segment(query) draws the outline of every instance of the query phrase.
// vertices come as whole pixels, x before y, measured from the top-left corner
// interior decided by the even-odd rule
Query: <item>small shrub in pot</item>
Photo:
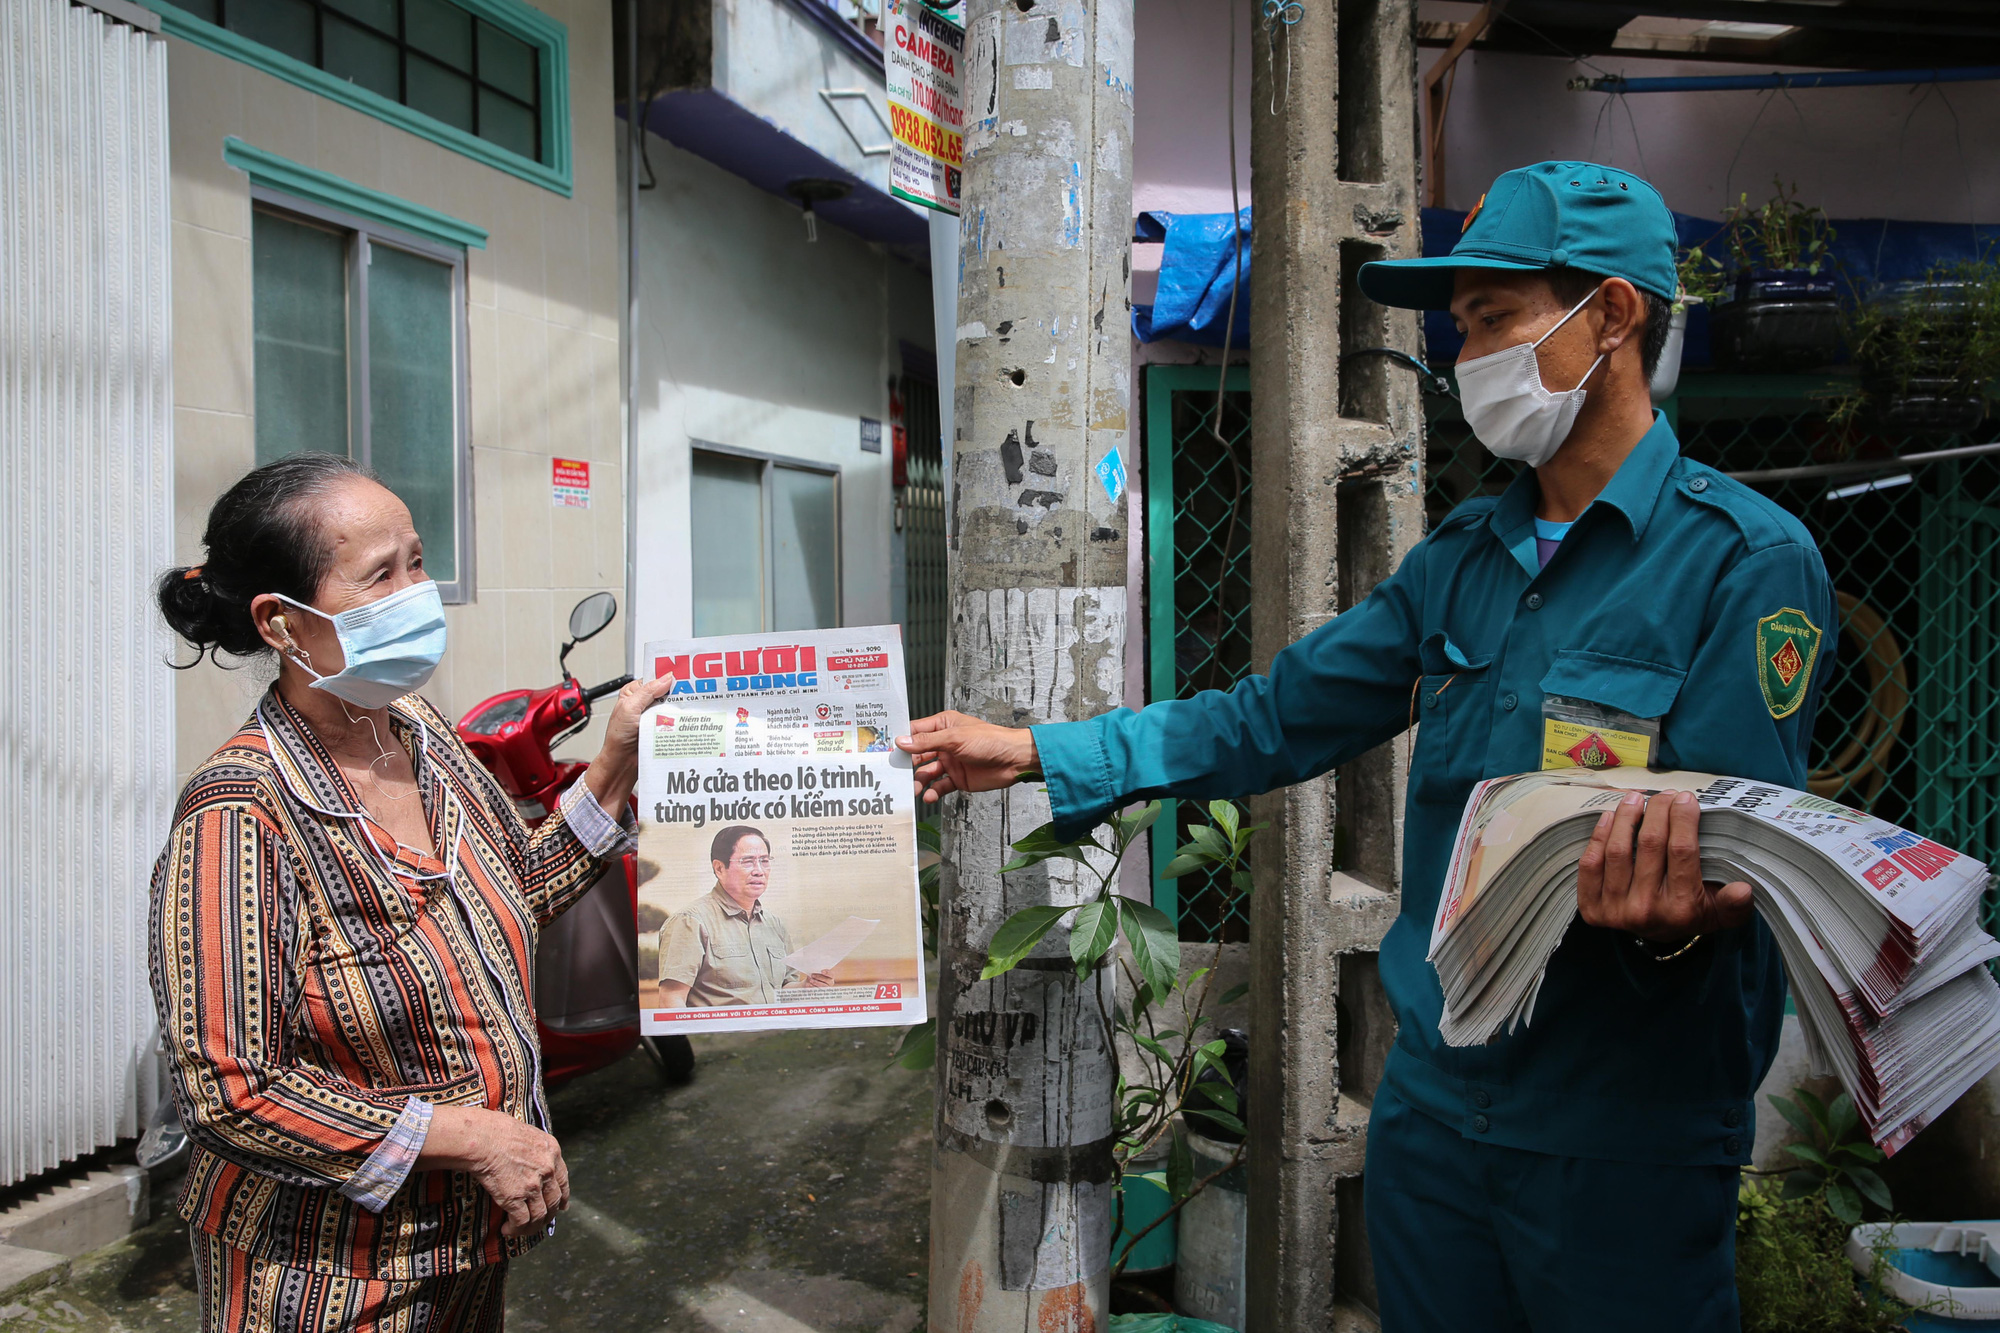
[[[2000,375],[2000,261],[1990,258],[1937,267],[1920,280],[1883,284],[1851,315],[1847,337],[1860,373],[1860,392],[1841,404],[1838,416],[1863,418],[1873,427],[1887,431],[1952,433],[1976,429],[1988,413],[1988,389]]]
[[[1711,318],[1714,362],[1722,369],[1748,373],[1790,373],[1826,365],[1838,354],[1841,338],[1841,312],[1830,248],[1836,232],[1819,208],[1800,202],[1795,189],[1774,181],[1775,193],[1764,205],[1752,207],[1745,196],[1726,213],[1722,235],[1729,249],[1732,278]]]

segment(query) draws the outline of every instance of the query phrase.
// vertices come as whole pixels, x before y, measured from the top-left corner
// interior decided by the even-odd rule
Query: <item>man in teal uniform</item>
[[[950,712],[918,722],[905,740],[929,797],[1041,777],[1061,828],[1080,831],[1129,801],[1162,796],[1241,796],[1320,775],[1418,723],[1408,789],[1402,912],[1382,944],[1381,973],[1400,1028],[1371,1116],[1364,1205],[1385,1331],[1734,1329],[1733,1230],[1738,1171],[1752,1151],[1753,1093],[1775,1054],[1785,992],[1780,959],[1742,884],[1703,884],[1692,801],[1632,796],[1602,821],[1579,867],[1580,917],[1551,961],[1531,1025],[1469,1050],[1441,1042],[1439,982],[1425,952],[1456,824],[1475,781],[1574,762],[1682,767],[1805,787],[1810,734],[1836,610],[1820,555],[1799,522],[1765,498],[1687,458],[1646,392],[1676,288],[1673,221],[1656,191],[1630,174],[1587,163],[1545,163],[1504,174],[1484,197],[1451,255],[1365,265],[1361,290],[1386,305],[1449,309],[1467,337],[1457,368],[1467,420],[1489,450],[1528,464],[1501,495],[1463,503],[1365,601],[1277,655],[1270,672],[1223,691],[1067,724],[1012,730]]]

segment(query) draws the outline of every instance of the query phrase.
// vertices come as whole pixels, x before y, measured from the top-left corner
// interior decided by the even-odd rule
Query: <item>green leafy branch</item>
[[[1072,841],[1059,838],[1051,821],[1012,845],[1017,855],[1000,868],[1002,874],[1016,873],[1054,859],[1074,860],[1099,876],[1098,892],[1087,902],[1070,906],[1043,905],[1023,909],[1011,915],[994,934],[981,980],[990,980],[1015,968],[1057,924],[1071,918],[1069,950],[1079,978],[1105,963],[1122,929],[1141,976],[1162,996],[1174,988],[1180,961],[1179,941],[1173,922],[1155,907],[1115,894],[1113,884],[1127,851],[1158,818],[1161,806],[1156,800],[1130,815],[1113,814],[1108,821],[1112,845],[1099,842],[1094,833]],[[1100,872],[1089,854],[1093,851],[1112,857],[1109,866]]]
[[[1806,1140],[1789,1145],[1787,1149],[1798,1165],[1785,1176],[1783,1198],[1805,1198],[1823,1190],[1827,1207],[1843,1223],[1851,1227],[1861,1221],[1863,1199],[1886,1211],[1892,1207],[1890,1192],[1873,1167],[1886,1159],[1884,1153],[1867,1139],[1852,1099],[1843,1091],[1829,1106],[1806,1088],[1795,1088],[1791,1098],[1771,1094],[1767,1099]]]
[[[1777,177],[1773,179],[1774,195],[1762,205],[1752,206],[1745,194],[1727,208],[1723,221],[1732,260],[1738,270],[1759,266],[1777,270],[1802,270],[1815,275],[1831,260],[1831,246],[1838,233],[1820,208],[1800,202],[1796,184],[1788,187]]]
[[[1736,1284],[1741,1304],[1743,1333],[1888,1333],[1903,1328],[1913,1308],[1889,1295],[1885,1278],[1897,1245],[1894,1227],[1881,1229],[1869,1245],[1873,1257],[1863,1278],[1849,1260],[1848,1242],[1866,1201],[1887,1212],[1891,1205],[1889,1190],[1873,1169],[1884,1155],[1867,1140],[1852,1100],[1843,1093],[1829,1105],[1801,1087],[1790,1098],[1774,1096],[1767,1099],[1806,1140],[1788,1148],[1796,1165],[1779,1171],[1745,1170],[1738,1195]],[[1934,1310],[1942,1303],[1935,1301],[1915,1309]]]
[[[1715,304],[1727,289],[1727,275],[1722,259],[1709,251],[1708,245],[1714,243],[1712,237],[1710,242],[1689,246],[1678,252],[1676,265],[1682,303]]]
[[[1248,987],[1238,986],[1214,997],[1214,968],[1199,968],[1182,979],[1180,942],[1174,922],[1157,908],[1117,894],[1114,887],[1125,856],[1156,822],[1162,809],[1157,800],[1127,814],[1115,814],[1097,830],[1073,840],[1059,836],[1052,821],[1011,844],[1014,855],[1000,870],[1011,875],[1055,859],[1086,866],[1097,879],[1096,891],[1080,904],[1032,906],[1013,912],[994,933],[980,979],[989,981],[1018,967],[1058,925],[1067,924],[1069,957],[1079,979],[1116,965],[1132,998],[1106,1003],[1104,985],[1093,986],[1108,1050],[1131,1050],[1148,1073],[1142,1081],[1127,1080],[1121,1063],[1116,1089],[1113,1149],[1120,1183],[1112,1232],[1121,1232],[1125,1187],[1134,1180],[1164,1190],[1172,1202],[1161,1216],[1129,1239],[1115,1259],[1114,1273],[1121,1272],[1137,1245],[1202,1190],[1242,1162],[1241,1145],[1220,1169],[1199,1177],[1182,1123],[1191,1120],[1240,1137],[1245,1133],[1240,1100],[1225,1061],[1227,1042],[1203,1032],[1213,1024],[1209,1003],[1225,1006],[1240,1000]],[[1208,823],[1187,825],[1188,839],[1158,875],[1166,879],[1206,872],[1233,894],[1248,895],[1252,886],[1246,854],[1262,824],[1245,826],[1238,805],[1220,800],[1208,803]],[[938,907],[938,830],[927,822],[918,826],[926,949],[936,950]],[[893,1063],[914,1071],[931,1067],[936,1060],[936,1020],[908,1030]],[[1127,1164],[1154,1151],[1165,1140],[1165,1170],[1126,1173]],[[1170,1001],[1179,1015],[1167,1016]]]
[[[1246,1133],[1241,1102],[1225,1060],[1228,1045],[1222,1037],[1205,1037],[1216,971],[1203,967],[1180,979],[1178,940],[1173,938],[1173,966],[1164,976],[1148,975],[1142,962],[1138,976],[1120,960],[1133,999],[1114,1008],[1111,1037],[1139,1055],[1138,1064],[1150,1073],[1137,1083],[1125,1077],[1122,1060],[1117,1083],[1114,1156],[1120,1171],[1112,1234],[1122,1236],[1126,1189],[1134,1179],[1165,1190],[1170,1204],[1161,1215],[1129,1237],[1114,1259],[1113,1275],[1121,1274],[1138,1245],[1203,1190],[1242,1161],[1241,1143],[1222,1167],[1198,1178],[1183,1125],[1194,1120],[1241,1138]],[[1232,893],[1247,896],[1253,887],[1246,859],[1253,836],[1265,825],[1244,826],[1238,805],[1218,799],[1208,804],[1209,823],[1186,825],[1188,839],[1158,873],[1162,879],[1207,873]],[[1167,1149],[1164,1171],[1127,1173],[1128,1164],[1151,1153],[1165,1137]],[[1178,1000],[1180,1028],[1161,1027],[1169,1000]],[[1248,987],[1238,985],[1215,1000],[1222,1007],[1240,1000]]]

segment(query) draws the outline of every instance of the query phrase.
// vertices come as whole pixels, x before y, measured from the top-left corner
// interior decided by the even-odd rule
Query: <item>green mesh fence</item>
[[[2000,458],[1984,456],[1919,465],[1900,471],[1753,480],[1749,483],[1798,517],[1819,544],[1839,600],[1840,625],[1828,628],[1827,676],[1810,759],[1812,790],[1915,830],[1990,863],[2000,858]],[[1149,695],[1157,700],[1228,686],[1250,671],[1248,372],[1233,370],[1220,426],[1230,448],[1214,440],[1215,369],[1153,366],[1146,380]],[[1917,436],[1834,429],[1825,420],[1826,395],[1841,383],[1827,377],[1688,375],[1670,409],[1685,453],[1728,473],[1795,469],[1986,443],[1992,434]],[[1494,459],[1473,440],[1454,401],[1428,396],[1427,509],[1431,526],[1464,499],[1505,489],[1517,466]],[[1184,940],[1246,939],[1247,906],[1216,885],[1192,878],[1155,882],[1155,902],[1178,918]],[[1155,866],[1165,865],[1195,810],[1169,806],[1154,833]],[[1985,925],[2000,925],[2000,902],[1989,894]]]
[[[1250,426],[1247,367],[1231,367],[1217,422],[1219,367],[1151,366],[1146,369],[1147,522],[1149,698],[1187,698],[1206,689],[1227,689],[1251,671]],[[1234,943],[1248,938],[1248,902],[1215,876],[1199,874],[1154,882],[1154,903],[1178,921],[1183,940]],[[1152,834],[1154,868],[1165,867],[1185,835],[1185,824],[1207,819],[1198,803],[1167,801]]]

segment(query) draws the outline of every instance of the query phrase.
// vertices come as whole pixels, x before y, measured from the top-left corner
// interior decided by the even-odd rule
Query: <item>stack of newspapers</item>
[[[1983,963],[2000,955],[2000,943],[1979,929],[1978,914],[1990,873],[1982,863],[1861,812],[1807,793],[1744,779],[1687,772],[1575,768],[1486,780],[1475,787],[1460,825],[1429,947],[1445,995],[1440,1035],[1452,1046],[1478,1045],[1531,1020],[1546,966],[1577,914],[1577,865],[1601,813],[1629,792],[1694,791],[1701,805],[1700,839],[1704,880],[1751,883],[1757,908],[1780,945],[1815,1074],[1833,1073],[1853,1098],[1875,1143],[1893,1153],[2000,1061],[2000,989]]]

